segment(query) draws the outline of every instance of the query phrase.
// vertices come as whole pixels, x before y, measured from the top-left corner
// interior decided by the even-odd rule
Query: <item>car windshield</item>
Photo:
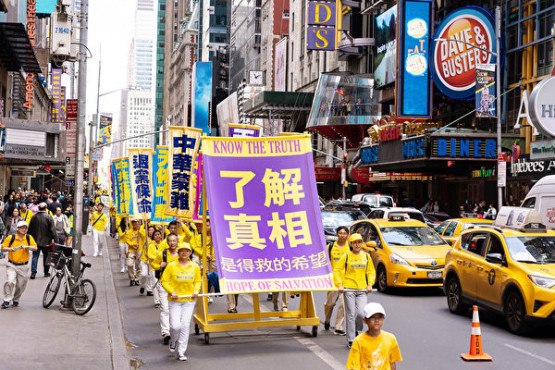
[[[341,226],[350,226],[353,221],[358,220],[365,219],[366,217],[363,212],[357,211],[353,211],[351,212],[322,212],[322,219],[324,228],[335,228]]]
[[[520,262],[545,264],[546,263],[555,263],[555,236],[523,236],[521,237],[507,237],[506,240],[510,256],[515,260]]]
[[[367,196],[364,198],[364,202],[369,205],[369,206],[374,208],[379,207],[394,207],[393,202],[391,198],[382,196]]]
[[[463,230],[470,229],[468,228],[489,227],[493,227],[493,224],[491,223],[486,223],[474,222],[472,223],[467,223],[463,225]]]
[[[393,246],[414,246],[445,245],[445,241],[432,229],[428,227],[385,227],[380,230],[386,244]]]

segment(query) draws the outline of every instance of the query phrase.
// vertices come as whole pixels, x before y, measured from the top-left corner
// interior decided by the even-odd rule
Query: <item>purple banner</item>
[[[332,274],[325,242],[318,200],[314,170],[310,135],[251,139],[203,138],[202,146],[204,170],[212,231],[221,289],[228,293],[329,290],[333,289]]]
[[[336,31],[334,27],[316,27],[310,26],[307,30],[307,50],[320,50],[331,51],[335,50],[336,46]]]
[[[309,1],[308,6],[309,6],[308,21],[308,25],[327,26],[336,26],[336,2],[315,2]]]

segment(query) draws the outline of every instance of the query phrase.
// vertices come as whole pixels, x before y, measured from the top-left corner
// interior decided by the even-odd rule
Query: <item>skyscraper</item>
[[[135,14],[135,32],[132,45],[133,61],[133,72],[131,84],[133,87],[137,87],[143,90],[154,91],[154,87],[155,67],[156,63],[155,56],[156,36],[157,22],[156,23],[157,12],[155,4],[156,0],[137,0],[137,6]]]

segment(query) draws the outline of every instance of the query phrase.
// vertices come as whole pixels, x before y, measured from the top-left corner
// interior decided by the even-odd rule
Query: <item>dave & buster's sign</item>
[[[495,56],[480,49],[485,49],[498,54],[495,38],[494,21],[490,13],[481,7],[469,6],[452,11],[437,28],[431,48],[430,59],[430,68],[434,82],[443,94],[455,99],[466,99],[474,96],[476,80],[476,64],[493,64],[497,61]],[[436,40],[443,39],[451,41]]]

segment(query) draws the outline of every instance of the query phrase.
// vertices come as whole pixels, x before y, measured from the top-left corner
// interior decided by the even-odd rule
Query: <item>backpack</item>
[[[165,267],[158,270],[155,270],[155,277],[159,280],[161,277],[165,269]],[[167,250],[169,249],[164,249],[162,252],[163,258],[163,263],[164,261],[167,265]]]

